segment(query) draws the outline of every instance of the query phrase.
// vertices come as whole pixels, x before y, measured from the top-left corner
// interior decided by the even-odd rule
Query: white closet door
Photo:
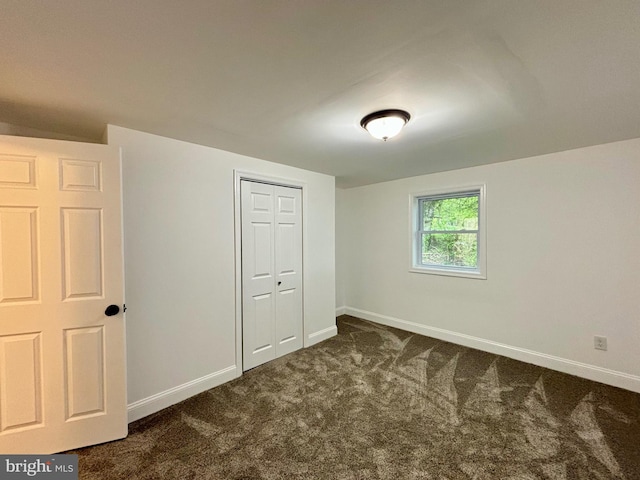
[[[302,232],[301,191],[297,189],[241,180],[242,249],[243,369],[247,370],[302,347]]]
[[[274,246],[274,186],[251,182],[242,180],[241,185],[242,213],[242,248],[243,306],[243,370],[255,367],[276,357],[275,338],[275,269]]]
[[[302,348],[302,320],[303,316],[302,303],[302,234],[301,189],[276,186],[275,191],[275,258],[277,286],[276,291],[276,356],[278,357]]]
[[[120,158],[118,149],[108,146],[25,138],[0,137],[0,453],[52,453],[125,437],[127,433],[125,375],[120,188]],[[119,312],[107,317],[104,312],[109,304],[118,305]]]

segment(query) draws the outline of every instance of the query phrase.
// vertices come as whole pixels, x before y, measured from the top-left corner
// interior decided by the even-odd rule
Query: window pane
[[[422,234],[422,264],[463,267],[469,267],[473,268],[477,267],[477,234],[473,233],[457,233],[453,234]]]
[[[478,230],[478,207],[479,197],[476,195],[466,197],[437,199],[431,200],[422,200],[423,224],[423,230],[434,230],[438,231],[457,230]]]

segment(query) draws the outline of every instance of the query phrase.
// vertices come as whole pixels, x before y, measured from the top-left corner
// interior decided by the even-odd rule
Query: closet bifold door
[[[302,210],[300,189],[242,180],[241,185],[242,253],[242,283],[243,371],[250,369],[302,347]]]
[[[276,286],[276,357],[281,356],[302,348],[303,313],[302,300],[302,223],[301,190],[295,188],[275,186],[275,250]]]

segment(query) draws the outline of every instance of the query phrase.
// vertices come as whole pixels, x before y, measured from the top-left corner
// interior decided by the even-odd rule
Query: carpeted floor
[[[79,450],[81,479],[481,479],[640,479],[640,395],[486,353],[344,316],[338,319],[339,336],[279,359],[245,373],[242,377],[130,425],[130,436],[124,440]]]

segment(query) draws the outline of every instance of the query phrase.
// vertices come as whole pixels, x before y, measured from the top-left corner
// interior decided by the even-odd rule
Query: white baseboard
[[[311,346],[337,335],[337,325],[333,325],[325,329],[312,333],[308,335],[308,340],[305,347]]]
[[[340,316],[345,314],[346,312],[347,307],[346,306],[343,306],[336,308],[336,317]]]
[[[129,404],[127,408],[128,412],[128,422],[130,423],[175,404],[202,392],[220,385],[236,378],[242,373],[234,365],[224,369],[148,397]]]
[[[345,314],[415,333],[511,358],[532,364],[606,384],[640,393],[640,377],[633,375],[542,353],[495,342],[477,337],[466,335],[443,329],[427,326],[404,320],[350,307],[345,307]]]

